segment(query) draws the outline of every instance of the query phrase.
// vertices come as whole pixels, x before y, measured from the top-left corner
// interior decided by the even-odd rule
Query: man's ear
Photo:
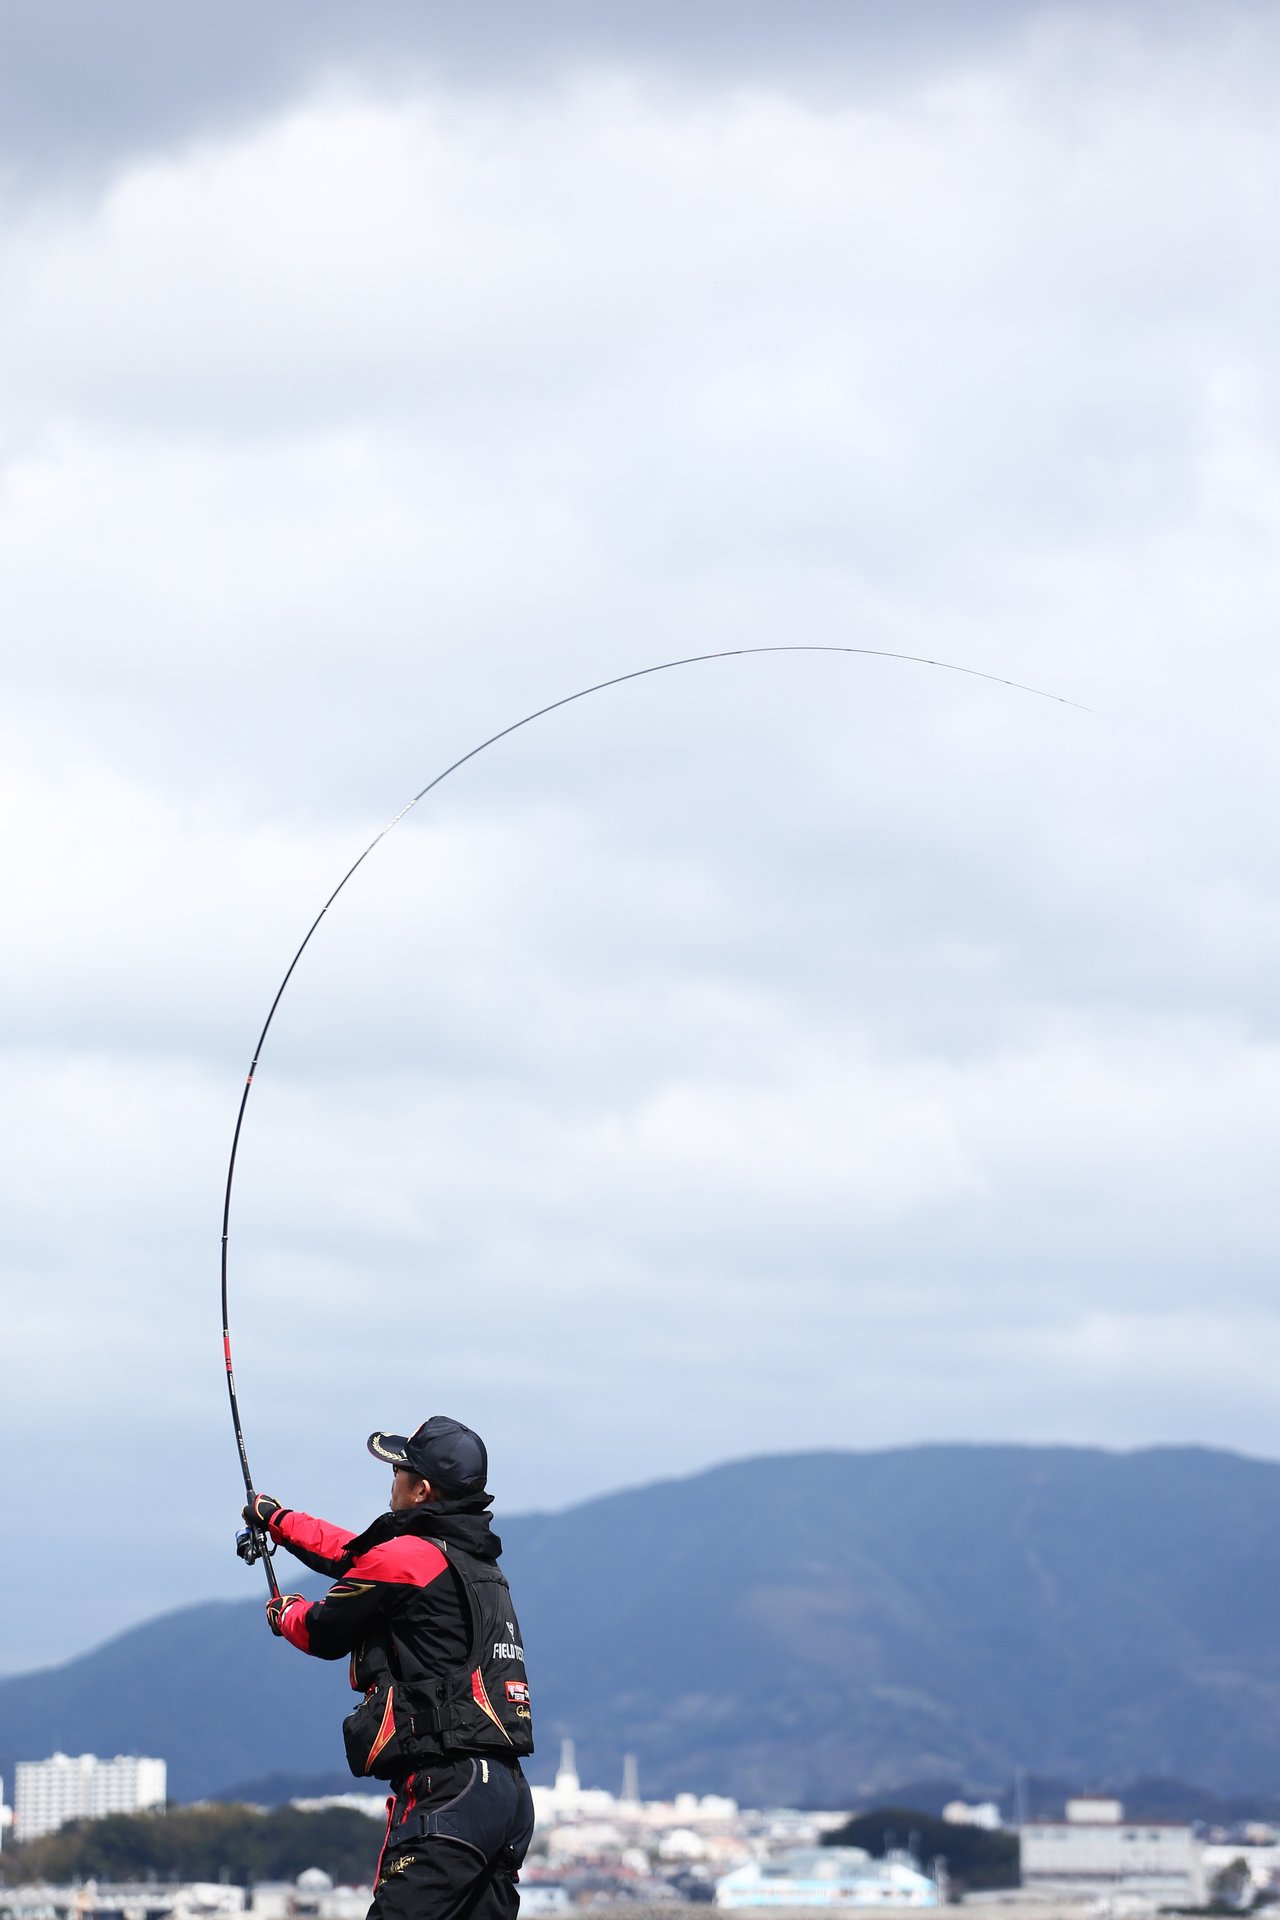
[[[414,1498],[416,1504],[424,1504],[434,1499],[435,1495],[431,1483],[422,1477],[415,1492]]]

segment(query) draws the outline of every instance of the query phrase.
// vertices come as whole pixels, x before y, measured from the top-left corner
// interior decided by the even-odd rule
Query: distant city
[[[1152,1913],[1191,1907],[1241,1911],[1280,1901],[1280,1831],[1262,1822],[1219,1833],[1186,1823],[1133,1819],[1115,1796],[1083,1793],[1067,1799],[1059,1819],[1034,1818],[1007,1828],[996,1801],[954,1801],[901,1833],[881,1832],[870,1845],[847,1844],[845,1830],[859,1825],[851,1810],[746,1809],[725,1795],[678,1793],[668,1800],[644,1800],[634,1756],[624,1762],[620,1791],[581,1785],[573,1742],[565,1740],[553,1784],[532,1786],[537,1829],[522,1878],[522,1909],[530,1915],[619,1902],[712,1903],[725,1908],[831,1907],[932,1909],[960,1897],[969,1905],[1007,1905],[1019,1886],[1039,1911]],[[311,1866],[290,1882],[240,1886],[218,1883],[47,1884],[24,1877],[0,1888],[0,1920],[210,1920],[221,1914],[248,1912],[263,1920],[360,1920],[372,1894],[369,1886],[336,1885],[325,1871]],[[8,1830],[19,1847],[55,1834],[72,1823],[120,1814],[165,1815],[167,1762],[154,1756],[55,1755],[16,1765],[12,1812],[0,1784],[0,1843]],[[962,1831],[1005,1842],[1016,1870],[1007,1889],[957,1886],[951,1864],[965,1852]],[[378,1821],[385,1811],[382,1795],[354,1792],[295,1799],[288,1805],[306,1814],[349,1808]]]

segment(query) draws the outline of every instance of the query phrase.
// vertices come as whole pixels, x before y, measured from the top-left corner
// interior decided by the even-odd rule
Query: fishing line
[[[918,664],[981,679],[1087,712],[1079,703],[1035,687],[977,669],[922,656],[876,648],[802,643],[725,649],[661,662],[596,682],[542,706],[496,732],[449,764],[409,799],[379,831],[342,876],[318,912],[294,954],[272,1000],[256,1044],[240,1100],[232,1138],[223,1203],[221,1243],[221,1300],[224,1354],[229,1402],[247,1501],[251,1506],[254,1492],[235,1383],[229,1329],[228,1254],[232,1195],[245,1111],[267,1036],[282,998],[303,955],[330,907],[368,857],[399,821],[450,776],[492,746],[543,717],[591,695],[634,680],[694,664],[755,655],[806,653],[857,655]],[[261,1557],[272,1596],[280,1593],[271,1560],[272,1545],[263,1529],[250,1523],[247,1561]]]

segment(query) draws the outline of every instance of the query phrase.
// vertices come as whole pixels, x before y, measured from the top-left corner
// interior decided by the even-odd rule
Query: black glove
[[[243,1517],[250,1527],[264,1533],[269,1531],[269,1523],[273,1517],[285,1514],[291,1511],[270,1495],[255,1494],[242,1510]]]
[[[266,1604],[267,1621],[273,1634],[278,1637],[282,1637],[281,1617],[284,1611],[295,1602],[304,1600],[304,1596],[294,1593],[273,1595]]]

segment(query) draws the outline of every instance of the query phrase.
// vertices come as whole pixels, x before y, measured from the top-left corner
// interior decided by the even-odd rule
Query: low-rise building
[[[373,1896],[373,1888],[366,1886],[335,1886],[330,1876],[320,1868],[305,1869],[293,1881],[257,1882],[247,1895],[247,1910],[254,1920],[363,1920]]]
[[[106,1920],[232,1920],[243,1912],[244,1888],[221,1883],[99,1882],[92,1879],[67,1885],[27,1884],[10,1888],[0,1885],[0,1920]]]
[[[940,1905],[938,1885],[904,1854],[874,1860],[863,1848],[826,1846],[796,1849],[770,1859],[751,1861],[716,1881],[715,1905],[728,1909],[755,1908],[838,1907],[932,1909]]]
[[[386,1794],[382,1793],[347,1792],[317,1796],[292,1798],[288,1804],[297,1811],[311,1813],[339,1809],[358,1811],[380,1824],[385,1823],[386,1815]]]
[[[942,1817],[947,1824],[968,1826],[987,1831],[999,1831],[1002,1825],[1000,1809],[997,1803],[993,1801],[970,1803],[960,1800],[954,1800],[943,1806]]]
[[[1083,1893],[1124,1891],[1157,1897],[1163,1903],[1197,1905],[1205,1900],[1205,1878],[1200,1845],[1190,1826],[1149,1821],[1126,1821],[1122,1802],[1108,1797],[1082,1796],[1067,1803],[1063,1821],[1032,1821],[1021,1828],[1021,1875],[1023,1888]]]

